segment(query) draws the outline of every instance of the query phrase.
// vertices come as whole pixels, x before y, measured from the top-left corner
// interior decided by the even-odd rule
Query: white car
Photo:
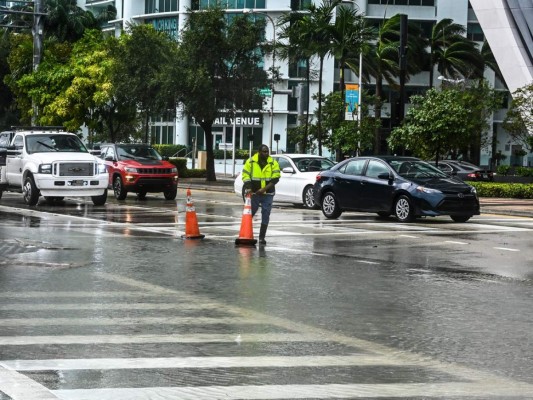
[[[281,177],[275,188],[276,193],[274,199],[275,202],[279,202],[292,203],[296,205],[302,205],[306,208],[313,209],[317,208],[314,201],[313,188],[318,173],[332,167],[335,163],[325,157],[315,155],[303,154],[276,154],[271,156],[279,163],[281,171]],[[234,190],[237,195],[244,197],[242,175],[239,173],[236,178],[234,184]]]

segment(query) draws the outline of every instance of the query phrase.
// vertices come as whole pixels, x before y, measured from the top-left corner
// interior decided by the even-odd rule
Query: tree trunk
[[[216,177],[214,161],[213,142],[212,126],[212,122],[208,124],[204,123],[200,125],[204,131],[205,138],[206,156],[207,154],[206,163],[206,181],[217,181]]]

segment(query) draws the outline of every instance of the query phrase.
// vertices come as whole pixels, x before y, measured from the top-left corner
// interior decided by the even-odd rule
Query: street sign
[[[261,88],[263,89],[259,89],[259,94],[262,96],[266,97],[270,97],[272,96],[272,92],[270,88]]]

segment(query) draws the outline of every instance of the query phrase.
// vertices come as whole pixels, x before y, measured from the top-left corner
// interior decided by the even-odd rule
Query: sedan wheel
[[[414,211],[410,199],[406,196],[402,194],[396,201],[394,208],[396,218],[401,222],[410,222],[414,220]]]
[[[312,209],[316,209],[317,207],[314,200],[314,193],[313,186],[309,185],[309,186],[305,187],[303,193],[303,204],[305,208]]]
[[[335,195],[331,192],[327,192],[323,197],[321,207],[323,213],[326,218],[331,219],[335,219],[339,217],[342,213]]]

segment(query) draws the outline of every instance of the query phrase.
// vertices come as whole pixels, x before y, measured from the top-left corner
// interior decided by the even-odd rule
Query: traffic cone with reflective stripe
[[[255,246],[257,242],[253,235],[252,213],[251,206],[251,194],[247,194],[245,198],[245,202],[243,212],[240,231],[239,236],[235,241],[235,246]]]
[[[186,205],[186,217],[185,234],[181,236],[184,239],[202,239],[206,236],[200,233],[198,225],[197,216],[195,210],[194,203],[193,203],[190,189],[187,189],[186,196],[187,196]]]

